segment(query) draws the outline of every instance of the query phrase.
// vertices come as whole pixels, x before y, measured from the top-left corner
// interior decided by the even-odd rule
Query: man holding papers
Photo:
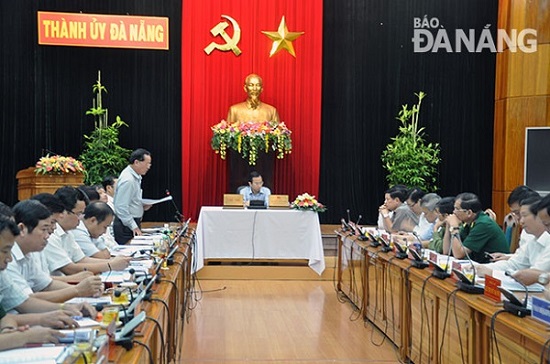
[[[124,245],[136,235],[142,235],[140,226],[144,211],[149,209],[151,205],[143,204],[142,197],[141,180],[151,167],[151,153],[144,149],[140,148],[133,151],[129,158],[129,164],[120,174],[115,191],[114,202],[116,216],[114,222],[113,227],[115,239],[118,243]]]

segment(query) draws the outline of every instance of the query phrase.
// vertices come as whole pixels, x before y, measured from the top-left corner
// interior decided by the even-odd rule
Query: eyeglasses
[[[406,202],[406,204],[410,207],[411,207],[415,206],[418,202],[419,201],[412,203]]]
[[[80,212],[66,211],[66,213],[72,215],[77,215],[75,216],[80,217],[84,215],[84,212]]]
[[[454,207],[454,211],[457,212],[464,212],[468,211],[467,209],[457,208],[459,207]]]

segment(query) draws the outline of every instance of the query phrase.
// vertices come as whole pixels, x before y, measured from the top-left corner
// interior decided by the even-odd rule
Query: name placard
[[[546,324],[550,325],[550,302],[535,296],[533,296],[532,301],[532,316],[542,322]]]
[[[169,50],[169,38],[168,17],[134,16],[51,12],[38,11],[38,43],[42,45],[93,47],[123,48]]]
[[[501,293],[498,287],[501,286],[501,281],[489,275],[485,275],[485,281],[484,296],[496,302],[500,302],[502,301],[501,296],[502,298]]]

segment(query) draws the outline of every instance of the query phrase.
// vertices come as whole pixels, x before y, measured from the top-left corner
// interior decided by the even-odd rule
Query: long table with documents
[[[543,357],[547,360],[550,340],[549,325],[530,316],[523,317],[504,311],[502,302],[494,301],[484,294],[482,280],[476,280],[476,287],[467,285],[463,289],[476,291],[480,294],[468,293],[457,288],[458,278],[452,268],[460,274],[460,265],[471,267],[471,264],[426,252],[418,259],[410,252],[415,249],[409,246],[407,255],[398,257],[396,244],[383,248],[389,239],[339,229],[338,264],[338,276],[337,289],[349,299],[357,308],[364,320],[368,320],[380,330],[380,340],[386,335],[396,346],[400,360],[418,363],[539,363]],[[524,289],[502,274],[493,274],[502,280],[499,285],[518,296],[523,306]],[[529,297],[533,295],[541,296],[541,285],[529,287]],[[451,272],[450,277],[437,277],[435,271]],[[472,279],[463,274],[463,279]],[[488,289],[490,284],[488,278],[486,284]]]
[[[188,223],[170,231],[155,228],[148,234],[133,240],[127,245],[118,247],[112,254],[130,256],[134,258],[128,268],[123,271],[112,271],[101,274],[102,280],[108,288],[104,296],[97,298],[76,298],[66,302],[87,302],[96,307],[99,313],[97,318],[76,318],[79,328],[61,331],[66,335],[60,339],[62,345],[44,345],[0,352],[0,363],[25,362],[33,362],[39,359],[42,363],[152,363],[177,361],[183,335],[183,319],[188,304],[191,281],[191,261],[195,236]]]

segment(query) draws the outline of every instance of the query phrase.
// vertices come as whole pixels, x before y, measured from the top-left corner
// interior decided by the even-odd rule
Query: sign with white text
[[[134,16],[73,13],[47,12],[42,12],[38,11],[38,44],[45,45],[120,48],[146,49],[169,50],[169,40],[168,17]]]

